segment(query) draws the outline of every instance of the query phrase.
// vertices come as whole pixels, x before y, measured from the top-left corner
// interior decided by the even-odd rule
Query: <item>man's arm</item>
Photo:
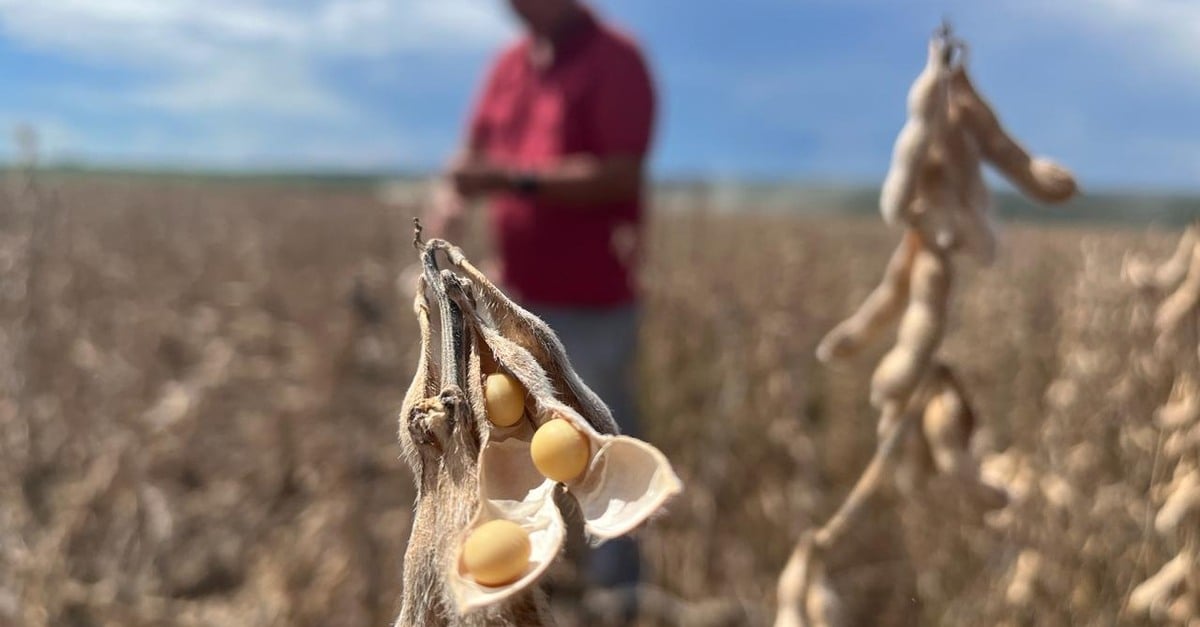
[[[566,156],[558,162],[534,171],[522,171],[479,160],[463,160],[449,173],[456,190],[467,198],[498,192],[522,193],[560,206],[584,208],[635,199],[641,193],[644,175],[644,157],[648,153],[653,131],[656,104],[653,84],[647,68],[639,53],[631,48],[616,50],[589,88],[589,97],[578,106],[585,107],[583,114],[593,139],[590,153]]]
[[[466,199],[497,192],[519,193],[564,206],[585,207],[635,199],[641,191],[643,175],[642,158],[632,156],[595,156],[582,155],[565,158],[552,167],[534,171],[519,170],[501,167],[478,160],[463,160],[448,174],[457,193]]]

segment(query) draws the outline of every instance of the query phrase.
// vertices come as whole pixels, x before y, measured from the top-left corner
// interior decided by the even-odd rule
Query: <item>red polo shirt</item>
[[[470,122],[470,146],[496,164],[535,171],[553,166],[565,155],[645,156],[650,146],[656,101],[647,67],[634,41],[588,15],[555,48],[553,65],[539,69],[531,62],[531,40],[526,37],[504,50],[488,75]],[[642,206],[640,199],[600,206],[563,207],[515,194],[499,194],[490,201],[490,220],[503,266],[503,283],[521,300],[536,304],[570,306],[616,306],[635,299],[635,262],[641,237]]]

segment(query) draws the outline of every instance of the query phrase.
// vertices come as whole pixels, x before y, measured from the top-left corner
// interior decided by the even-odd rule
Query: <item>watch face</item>
[[[516,177],[515,184],[516,189],[519,193],[526,194],[531,194],[537,191],[538,185],[537,179],[532,174],[522,174]]]

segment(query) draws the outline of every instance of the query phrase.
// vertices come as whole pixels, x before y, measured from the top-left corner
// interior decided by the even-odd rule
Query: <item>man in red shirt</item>
[[[633,40],[601,21],[578,0],[508,0],[528,33],[502,52],[488,74],[471,117],[464,150],[453,161],[438,188],[427,224],[434,235],[455,237],[466,200],[487,197],[491,229],[500,260],[500,281],[521,304],[543,319],[559,334],[578,373],[610,406],[623,432],[637,434],[632,388],[637,332],[636,270],[642,232],[644,165],[650,146],[655,114],[654,88],[642,55]],[[633,541],[611,541],[590,555],[588,569],[595,585],[616,587],[637,583],[639,576],[639,553]]]

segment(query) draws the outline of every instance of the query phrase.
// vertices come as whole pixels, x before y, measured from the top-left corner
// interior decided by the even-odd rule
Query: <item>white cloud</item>
[[[347,54],[376,55],[410,51],[431,51],[450,52],[494,46],[508,34],[509,28],[496,0],[407,0],[399,2],[392,0],[332,0],[323,2],[314,22],[314,40],[318,45]]]
[[[258,49],[287,50],[316,55],[348,56],[361,55],[371,56],[407,51],[454,51],[494,45],[510,30],[497,2],[473,0],[243,0],[0,0],[0,22],[9,35],[23,42],[90,57],[151,64],[163,62],[207,60],[196,51],[212,54],[233,46],[238,53]]]
[[[113,94],[120,102],[131,101],[172,112],[221,111],[317,116],[344,115],[352,107],[320,79],[318,69],[322,63],[344,59],[377,59],[422,52],[443,54],[494,46],[508,31],[498,3],[469,0],[0,0],[0,25],[11,40],[28,47],[89,64],[134,69],[146,75],[146,81],[131,94]]]
[[[246,112],[301,118],[342,119],[353,115],[353,107],[319,82],[306,66],[286,59],[276,63],[261,59],[250,59],[236,64],[212,68],[173,77],[161,83],[145,87],[128,97],[129,103],[179,114],[194,114],[210,112]]]
[[[1117,48],[1127,51],[1130,64],[1142,64],[1147,72],[1155,72],[1159,70],[1200,72],[1200,56],[1195,45],[1200,38],[1200,3],[1190,0],[1062,0],[1055,2],[1045,2],[1038,0],[1026,0],[1019,3],[1025,8],[1041,13],[1044,21],[1048,19],[1061,23],[1064,30],[1085,27]]]

